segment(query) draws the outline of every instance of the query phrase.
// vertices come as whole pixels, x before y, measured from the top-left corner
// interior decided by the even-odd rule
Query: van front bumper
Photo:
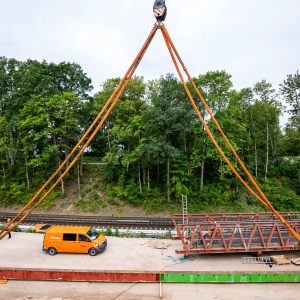
[[[102,244],[98,245],[98,253],[100,253],[104,251],[106,249],[107,245],[107,239],[105,239],[105,240]]]

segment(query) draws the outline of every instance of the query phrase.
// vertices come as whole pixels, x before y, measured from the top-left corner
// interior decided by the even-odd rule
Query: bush
[[[146,233],[142,232],[140,232],[139,237],[142,238],[146,238],[147,237]]]

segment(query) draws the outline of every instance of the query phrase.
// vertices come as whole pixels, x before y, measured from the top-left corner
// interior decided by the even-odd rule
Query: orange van
[[[36,231],[41,232],[45,231],[45,234],[43,244],[43,251],[47,251],[50,255],[54,255],[58,252],[77,253],[89,253],[92,257],[102,252],[106,249],[107,243],[106,237],[100,234],[90,227],[83,227],[61,226],[57,226],[47,225],[43,224],[43,225],[36,226]]]

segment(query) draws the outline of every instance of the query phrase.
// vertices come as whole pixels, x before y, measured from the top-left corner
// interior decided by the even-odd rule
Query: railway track
[[[119,227],[117,228],[126,227],[136,227],[144,229],[153,228],[163,228],[167,230],[170,228],[174,230],[174,225],[171,218],[152,218],[130,217],[107,217],[99,216],[65,215],[36,214],[31,214],[26,218],[22,224],[30,224],[47,223],[55,225],[71,225],[101,227]],[[9,219],[12,219],[17,215],[13,213],[0,213],[0,222],[5,222]]]

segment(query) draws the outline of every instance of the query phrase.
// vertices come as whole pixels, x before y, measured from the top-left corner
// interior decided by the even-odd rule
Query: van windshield
[[[87,234],[92,240],[96,240],[99,236],[99,232],[98,234],[94,229],[90,229],[87,233]]]

